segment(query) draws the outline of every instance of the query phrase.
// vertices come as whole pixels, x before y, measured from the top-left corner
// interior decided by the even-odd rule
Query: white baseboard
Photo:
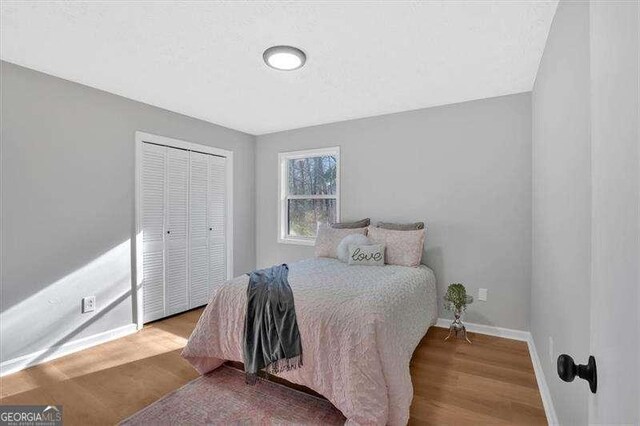
[[[470,323],[464,322],[467,331],[482,334],[500,337],[515,340],[524,341],[528,341],[530,337],[530,333],[527,331],[517,330],[498,327],[480,324]],[[436,325],[438,327],[445,328],[449,328],[452,320],[448,319],[438,318]]]
[[[551,425],[558,425],[559,423],[553,404],[550,391],[547,384],[542,367],[542,365],[535,346],[532,335],[530,335],[527,341],[530,355],[535,373],[536,378],[545,411],[547,422]]]
[[[547,422],[551,425],[558,425],[558,421],[551,397],[550,391],[547,385],[541,363],[531,333],[527,331],[510,329],[480,324],[470,323],[464,322],[467,331],[471,332],[527,342],[530,355],[543,405],[547,419]],[[448,319],[438,318],[435,327],[448,328],[452,321]]]
[[[5,361],[0,364],[0,377],[17,372],[26,368],[42,363],[107,342],[113,340],[135,333],[138,330],[136,324],[129,324],[117,328],[100,333],[75,340],[39,351]]]

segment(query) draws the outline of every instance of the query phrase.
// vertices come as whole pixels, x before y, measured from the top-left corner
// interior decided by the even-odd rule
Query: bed
[[[289,264],[289,282],[294,293],[296,313],[303,349],[304,366],[277,375],[290,382],[306,386],[326,397],[345,415],[348,424],[380,424],[403,425],[407,423],[413,394],[409,365],[414,350],[431,325],[435,323],[437,315],[435,278],[433,272],[424,265],[416,268],[390,265],[380,266],[349,266],[336,259],[326,258],[315,258]],[[244,275],[226,282],[215,289],[182,354],[202,375],[218,367],[228,360],[243,361],[243,334],[248,276]]]

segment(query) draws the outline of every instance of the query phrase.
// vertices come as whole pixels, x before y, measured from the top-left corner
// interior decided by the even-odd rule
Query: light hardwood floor
[[[7,376],[0,379],[0,404],[62,404],[65,425],[115,424],[169,392],[197,377],[197,373],[179,355],[202,311],[199,309],[150,324],[138,333]],[[460,340],[445,342],[446,330],[432,327],[414,353],[411,370],[414,392],[410,424],[546,424],[545,417],[526,343],[494,337],[470,333],[471,345]]]

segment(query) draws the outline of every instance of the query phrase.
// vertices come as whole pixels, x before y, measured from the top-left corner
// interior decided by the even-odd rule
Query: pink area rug
[[[342,425],[346,421],[342,414],[330,402],[260,378],[255,386],[245,384],[245,377],[243,372],[224,366],[208,374],[192,381],[181,388],[167,395],[123,421],[120,425],[173,425],[177,424],[200,425],[224,424],[261,425],[281,424]]]

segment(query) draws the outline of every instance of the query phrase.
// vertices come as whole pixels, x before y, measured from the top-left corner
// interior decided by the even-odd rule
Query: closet
[[[176,148],[153,143],[143,142],[141,148],[139,213],[142,245],[142,290],[143,322],[149,322],[206,304],[214,286],[227,279],[226,234],[227,195],[226,190],[226,158],[193,150]]]

